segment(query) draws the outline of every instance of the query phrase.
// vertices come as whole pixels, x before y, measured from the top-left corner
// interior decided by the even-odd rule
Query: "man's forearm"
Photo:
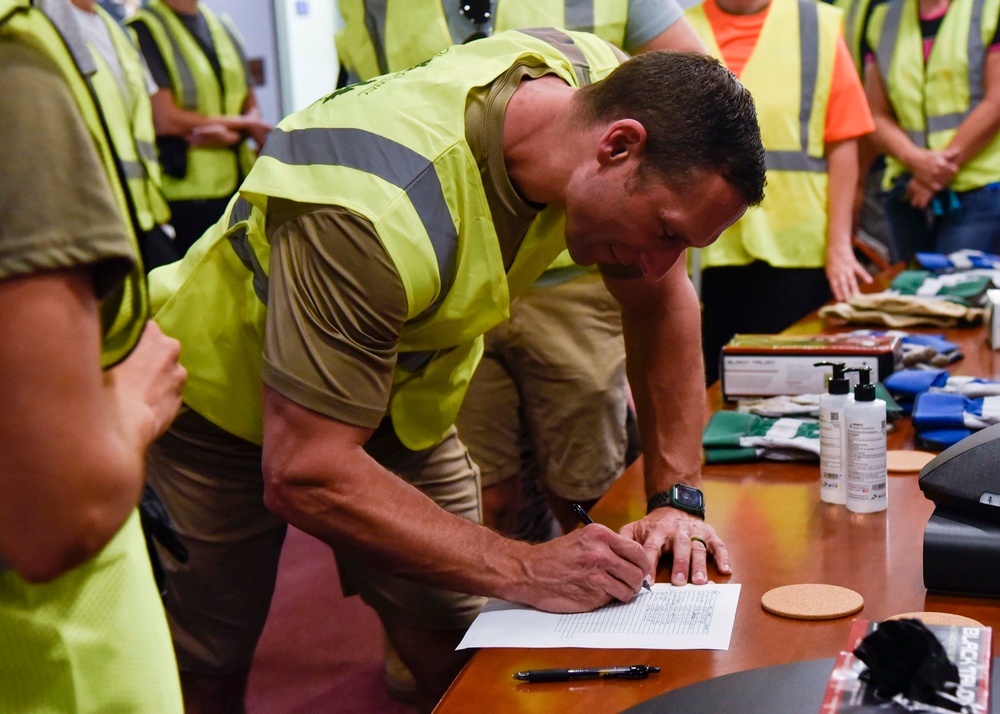
[[[265,501],[269,509],[287,519],[291,524],[334,546],[361,556],[373,566],[399,576],[462,591],[501,597],[507,595],[518,552],[526,546],[504,539],[488,530],[447,512],[415,488],[374,461],[359,444],[338,443],[328,451],[317,442],[266,440],[264,449]]]
[[[685,274],[683,261],[679,261],[670,272],[681,271],[679,275],[669,275],[663,279],[676,281],[671,289],[663,291],[659,299],[632,306],[623,303],[623,321],[629,381],[633,392],[643,446],[646,491],[649,496],[667,490],[675,483],[682,482],[696,486],[700,483],[702,458],[701,441],[706,409],[704,364],[702,360],[700,306],[692,285]]]
[[[604,604],[611,598],[628,601],[637,591],[648,566],[643,548],[602,526],[592,526],[546,543],[534,545],[506,539],[484,527],[450,513],[395,474],[380,465],[362,448],[371,431],[337,422],[297,405],[265,387],[264,410],[264,448],[265,502],[268,508],[298,527],[336,547],[361,556],[369,566],[406,578],[445,588],[521,602],[549,611],[582,612]]]

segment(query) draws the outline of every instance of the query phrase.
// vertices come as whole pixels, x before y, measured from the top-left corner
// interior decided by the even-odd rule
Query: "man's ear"
[[[645,128],[641,123],[633,119],[619,119],[610,124],[600,138],[598,148],[598,160],[603,165],[626,162],[631,159],[639,159],[644,151],[647,135]]]

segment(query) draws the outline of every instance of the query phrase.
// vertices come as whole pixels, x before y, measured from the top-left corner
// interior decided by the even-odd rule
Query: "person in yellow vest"
[[[0,197],[0,378],[4,385],[4,404],[0,414],[0,489],[0,712],[182,712],[180,687],[165,614],[154,583],[136,508],[143,486],[143,454],[148,444],[166,429],[179,408],[184,372],[177,360],[179,345],[146,320],[145,290],[129,295],[144,280],[132,221],[123,221],[127,202],[112,145],[86,82],[95,66],[67,1],[0,0]]]
[[[877,140],[887,155],[883,184],[886,215],[890,226],[892,259],[908,261],[918,252],[950,253],[962,249],[977,249],[992,253],[1000,253],[1000,37],[998,33],[999,1],[993,0],[895,0],[874,6],[865,31],[866,89],[875,119]]]
[[[163,190],[169,202],[178,250],[181,255],[217,220],[254,162],[254,152],[248,141],[262,147],[271,126],[262,119],[250,81],[242,42],[228,18],[218,16],[199,0],[152,0],[127,20],[159,89],[152,97],[153,116],[163,173]]]
[[[77,16],[77,22],[87,41],[99,70],[91,76],[91,84],[109,126],[110,135],[124,172],[128,191],[135,209],[141,234],[139,244],[144,266],[147,271],[180,258],[174,242],[174,231],[170,223],[170,210],[161,189],[161,174],[157,155],[150,97],[157,89],[141,55],[117,21],[93,0],[72,0]]]
[[[189,370],[184,413],[148,453],[149,474],[192,552],[188,563],[169,568],[167,598],[188,705],[218,710],[242,694],[252,653],[267,613],[286,521],[334,546],[345,591],[358,592],[376,611],[429,706],[443,692],[466,656],[453,649],[488,595],[555,611],[581,611],[634,596],[664,550],[673,552],[673,583],[706,583],[709,553],[722,573],[731,572],[725,543],[702,517],[700,434],[704,409],[696,295],[678,258],[688,246],[705,246],[762,196],[765,164],[751,98],[730,73],[704,54],[655,52],[629,59],[595,35],[544,28],[509,32],[446,50],[418,67],[338,90],[282,121],[222,219],[179,262],[151,273],[151,293],[160,327],[183,343],[182,362]],[[596,524],[541,545],[512,541],[480,526],[479,475],[453,427],[464,393],[482,353],[482,334],[508,317],[511,299],[530,285],[566,246],[580,265],[605,264],[606,283],[621,305],[644,446],[650,513],[616,534]]]
[[[463,441],[481,472],[483,523],[505,535],[535,542],[551,539],[578,525],[570,504],[590,505],[606,492],[637,453],[635,431],[626,431],[630,415],[620,311],[595,269],[577,266],[565,253],[511,305],[510,319],[485,335],[484,355],[470,385],[456,423]],[[351,83],[414,66],[451,45],[473,41],[510,28],[554,26],[592,32],[629,53],[656,50],[705,50],[683,18],[683,12],[674,0],[402,0],[374,4],[358,0],[341,0],[338,5],[345,24],[336,39],[343,83]],[[410,687],[387,643],[386,678],[391,695],[404,700]]]
[[[830,299],[845,300],[872,279],[855,258],[851,242],[853,210],[858,178],[858,138],[874,129],[861,84],[841,34],[841,11],[812,0],[708,0],[702,5],[688,10],[685,17],[713,53],[752,91],[758,111],[767,162],[768,200],[748,213],[712,245],[699,251],[702,266],[703,342],[708,383],[717,379],[720,349],[736,333],[776,333],[784,329]]]
[[[547,540],[578,524],[570,506],[575,502],[590,505],[605,493],[626,467],[628,392],[619,308],[594,269],[578,266],[564,254],[512,305],[510,319],[486,335],[485,354],[469,389],[457,422],[463,440],[482,473],[484,523],[507,535],[533,541]],[[683,18],[683,12],[674,0],[470,0],[394,0],[374,6],[359,0],[338,3],[345,23],[335,42],[349,82],[405,69],[427,59],[451,44],[460,44],[510,28],[550,26],[591,32],[631,54],[654,50],[705,50]]]

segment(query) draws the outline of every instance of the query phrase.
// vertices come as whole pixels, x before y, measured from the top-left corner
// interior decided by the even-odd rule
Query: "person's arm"
[[[150,325],[133,353],[113,370],[101,371],[101,334],[98,298],[112,289],[131,268],[134,255],[91,136],[61,72],[45,54],[27,45],[0,42],[0,193],[0,379],[4,401],[0,414],[0,559],[31,582],[51,580],[94,555],[115,534],[138,501],[142,486],[144,448],[165,428],[178,408],[184,372],[177,364],[178,345]]]
[[[590,526],[544,544],[534,545],[507,539],[486,528],[449,513],[400,478],[385,469],[363,450],[372,430],[331,419],[291,401],[265,385],[263,397],[265,502],[268,508],[297,527],[334,546],[365,557],[369,563],[396,575],[451,589],[524,603],[551,612],[577,612],[593,609],[613,599],[629,601],[641,587],[647,557],[640,546],[602,526]]]
[[[681,17],[653,39],[636,50],[636,54],[643,52],[661,50],[690,51],[706,53],[706,49],[702,41],[683,17]]]
[[[220,147],[231,146],[242,140],[244,134],[250,136],[260,145],[271,127],[261,120],[252,88],[248,88],[248,93],[240,117],[224,116],[209,116],[179,107],[172,91],[172,81],[161,51],[145,22],[140,19],[130,23],[129,28],[151,75],[159,90],[150,94],[153,110],[154,124],[157,136],[178,136],[186,138],[192,145],[203,147]]]
[[[78,269],[37,273],[0,282],[0,380],[4,385],[4,407],[0,412],[4,464],[0,472],[0,557],[30,582],[49,581],[91,558],[114,536],[140,498],[144,474],[143,455],[148,444],[167,428],[180,406],[180,390],[186,373],[177,363],[179,345],[150,322],[137,349],[122,364],[103,374],[100,368],[100,320],[89,269]]]
[[[244,114],[237,117],[229,116],[206,116],[194,111],[183,109],[176,104],[173,94],[169,89],[162,88],[151,97],[155,130],[158,136],[181,136],[187,138],[192,145],[201,147],[214,146],[231,146],[242,140],[246,134],[261,146],[272,126],[262,120],[254,95],[251,90],[244,106]]]
[[[263,119],[255,94],[252,89],[249,89],[247,97],[244,103],[242,115],[243,125],[241,130],[245,133],[256,143],[258,147],[262,147],[268,135],[273,127]]]
[[[875,137],[882,150],[900,161],[909,168],[915,180],[922,183],[933,192],[939,191],[948,185],[959,168],[955,158],[957,150],[949,148],[944,151],[936,151],[917,147],[898,124],[875,61],[867,60],[865,68],[865,90],[875,123]]]
[[[677,482],[700,488],[702,458],[701,441],[706,409],[699,301],[687,276],[683,259],[678,261],[658,282],[635,277],[622,279],[604,276],[608,288],[621,305],[629,381],[635,401],[643,448],[646,497],[666,491]],[[622,529],[621,533],[643,545],[652,568],[664,552],[673,552],[672,582],[677,586],[689,581],[698,584],[707,582],[706,552],[703,548],[692,549],[691,536],[702,537],[723,575],[731,572],[728,551],[713,527],[695,516],[669,507],[658,509]]]
[[[859,280],[867,284],[873,279],[855,257],[851,239],[854,202],[858,180],[858,141],[852,139],[826,144],[828,174],[828,208],[827,241],[825,269],[831,290],[836,300],[845,301],[859,291]]]
[[[953,152],[954,160],[960,167],[975,156],[993,140],[1000,128],[1000,52],[994,51],[986,55],[984,71],[984,97],[978,106],[971,111],[958,128],[955,135],[949,143],[947,149]]]

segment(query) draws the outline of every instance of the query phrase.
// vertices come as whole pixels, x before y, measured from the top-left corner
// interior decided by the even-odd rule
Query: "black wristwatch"
[[[647,514],[660,507],[671,507],[699,517],[705,519],[705,505],[704,496],[701,490],[678,482],[672,486],[670,490],[658,493],[649,498],[647,502]]]

